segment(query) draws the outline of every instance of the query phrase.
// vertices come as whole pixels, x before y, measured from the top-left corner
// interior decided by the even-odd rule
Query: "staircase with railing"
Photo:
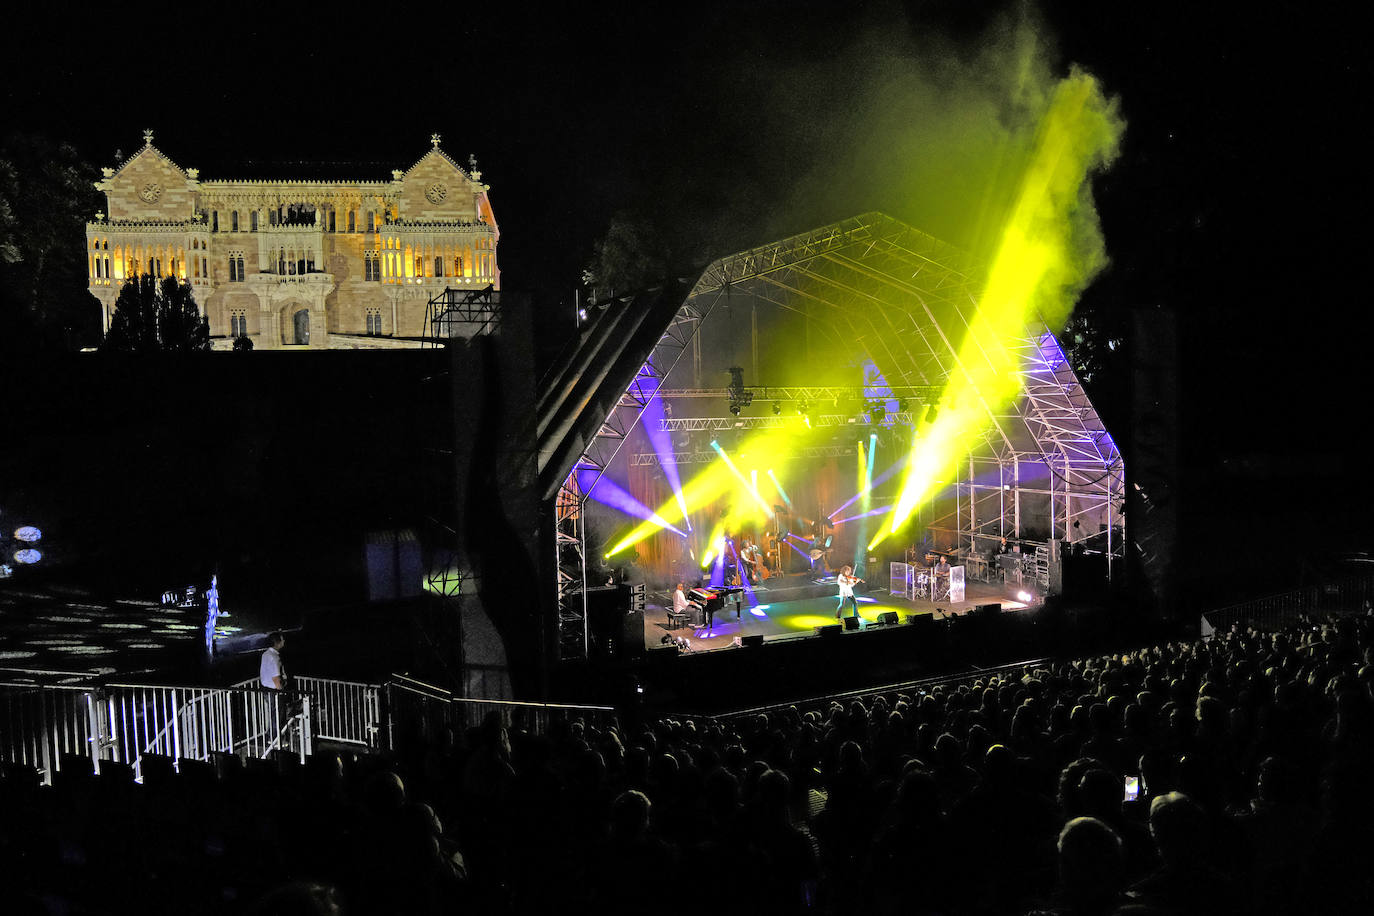
[[[174,761],[209,761],[216,755],[262,758],[285,753],[304,761],[315,752],[345,748],[367,753],[392,751],[412,734],[431,739],[446,729],[461,730],[480,724],[494,712],[506,723],[535,734],[543,733],[557,717],[581,718],[597,726],[611,723],[615,711],[608,707],[457,698],[444,689],[399,674],[380,684],[294,676],[288,690],[268,690],[249,680],[228,687],[174,686],[108,682],[66,683],[72,676],[55,671],[34,677],[32,672],[0,671],[0,763],[32,767],[49,786],[65,762],[79,762],[99,774],[102,763],[128,765],[141,782],[144,758],[154,756]]]

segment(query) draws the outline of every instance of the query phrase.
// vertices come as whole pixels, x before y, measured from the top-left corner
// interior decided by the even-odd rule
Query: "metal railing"
[[[61,768],[63,756],[89,757],[93,762],[98,759],[100,746],[93,692],[79,687],[17,683],[0,683],[0,761],[32,767],[40,773],[46,783],[51,784],[53,775]]]
[[[452,702],[464,727],[477,727],[493,712],[500,713],[503,725],[535,735],[547,734],[554,722],[581,719],[589,726],[601,728],[611,724],[617,716],[614,707],[567,704],[545,704],[503,700],[499,701],[467,698],[454,698]]]
[[[300,692],[242,688],[169,687],[111,683],[98,692],[97,710],[101,718],[102,757],[131,765],[140,780],[142,756],[154,753],[172,759],[209,760],[216,752],[264,759],[277,751],[288,751],[303,762],[313,749],[311,696]]]
[[[447,729],[455,732],[481,726],[491,713],[497,713],[503,726],[536,735],[545,735],[556,721],[569,721],[580,718],[589,725],[600,728],[613,723],[616,714],[614,707],[586,705],[535,703],[510,700],[491,700],[456,697],[442,688],[400,675],[394,675],[386,686],[392,745],[401,735],[407,733],[428,739],[438,737],[438,732]]]
[[[378,749],[383,739],[383,716],[381,702],[382,688],[378,685],[310,677],[292,677],[290,685],[292,689],[308,696],[312,702],[312,725],[314,739],[356,745],[369,749]]]
[[[1321,617],[1352,613],[1359,610],[1365,600],[1374,598],[1374,574],[1367,573],[1329,583],[1304,587],[1204,612],[1201,618],[1217,632],[1229,631],[1232,626],[1251,627],[1262,630],[1277,630],[1299,622],[1304,617]]]
[[[151,754],[172,759],[208,760],[217,753],[264,758],[279,750],[296,755],[303,761],[312,751],[311,696],[294,691],[142,685],[118,683],[82,686],[0,682],[0,761],[34,767],[47,785],[62,768],[64,758],[88,758],[97,775],[104,761],[131,765],[137,779],[142,779],[142,759]]]
[[[615,709],[607,707],[459,698],[444,689],[397,674],[383,684],[293,676],[290,690],[265,690],[253,679],[225,688],[122,683],[78,684],[41,683],[0,673],[0,761],[34,767],[49,785],[65,758],[87,757],[98,774],[102,760],[130,765],[141,782],[143,757],[154,754],[172,760],[209,760],[215,753],[264,758],[280,751],[295,755],[303,762],[322,740],[372,750],[395,750],[414,737],[430,742],[481,724],[495,711],[506,727],[544,735],[555,721],[580,718],[599,728],[614,722]]]
[[[355,745],[371,750],[380,749],[384,740],[384,719],[382,709],[382,686],[364,683],[312,677],[291,676],[290,691],[307,696],[311,701],[311,726],[313,740]],[[256,689],[259,682],[255,677],[235,684],[235,688]]]

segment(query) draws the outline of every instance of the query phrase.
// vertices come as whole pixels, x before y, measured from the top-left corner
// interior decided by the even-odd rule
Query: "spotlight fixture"
[[[732,414],[738,416],[740,409],[752,405],[753,392],[744,386],[743,377],[743,369],[739,367],[731,367],[727,370],[731,376],[731,381],[727,391]]]
[[[781,406],[779,402],[775,401],[772,406],[772,411],[774,416],[777,416],[781,414]]]
[[[927,408],[924,419],[926,423],[934,423],[938,415],[938,408],[935,404],[931,404]]]

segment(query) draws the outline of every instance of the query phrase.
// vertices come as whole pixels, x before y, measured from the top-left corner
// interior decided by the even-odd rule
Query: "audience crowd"
[[[1374,897],[1371,794],[1365,782],[1374,771],[1374,620],[1363,617],[1269,633],[1246,632],[1034,667],[977,681],[727,718],[662,717],[636,722],[558,720],[538,734],[495,716],[470,732],[408,737],[393,756],[316,755],[304,767],[285,760],[241,764],[230,756],[209,764],[147,763],[142,786],[125,773],[65,774],[53,788],[38,787],[36,774],[11,766],[0,780],[0,875],[13,913],[430,913],[995,914],[1259,914],[1368,912]]]

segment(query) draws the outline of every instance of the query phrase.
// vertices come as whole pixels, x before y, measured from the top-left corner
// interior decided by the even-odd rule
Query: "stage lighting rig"
[[[729,399],[729,408],[732,415],[738,416],[741,409],[752,405],[753,392],[745,387],[743,379],[743,369],[739,367],[730,367],[728,370],[731,376],[731,381],[727,391]]]

